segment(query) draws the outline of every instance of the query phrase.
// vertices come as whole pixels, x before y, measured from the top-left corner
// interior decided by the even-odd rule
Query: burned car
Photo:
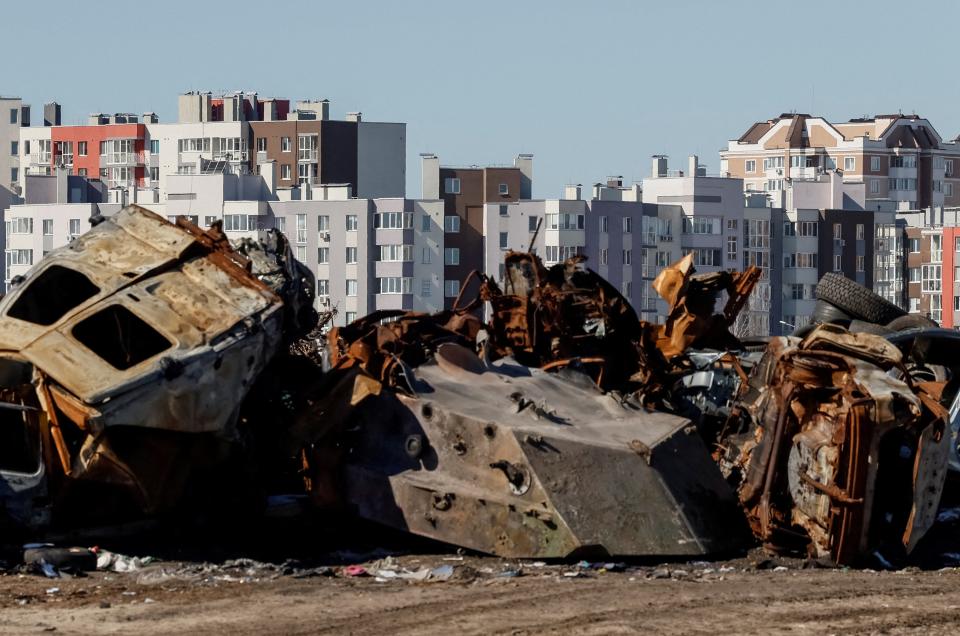
[[[0,454],[0,502],[7,519],[31,529],[171,510],[196,491],[203,477],[218,476],[224,489],[208,491],[208,501],[241,491],[248,472],[256,491],[298,487],[322,510],[349,511],[362,518],[458,546],[509,557],[562,558],[588,554],[661,557],[717,555],[748,546],[750,533],[770,548],[851,564],[874,550],[911,552],[933,523],[951,455],[956,456],[957,337],[880,299],[854,282],[824,276],[816,323],[791,336],[740,341],[731,330],[761,274],[758,269],[697,274],[691,254],[661,272],[652,284],[669,308],[664,325],[642,322],[621,294],[577,257],[548,267],[533,253],[507,252],[502,282],[475,271],[451,309],[434,314],[384,310],[332,329],[313,312],[313,277],[292,258],[285,237],[274,230],[232,246],[216,226],[204,231],[180,217],[175,224],[132,205],[44,259],[0,301]]]
[[[233,249],[217,227],[205,232],[182,217],[174,224],[142,208],[129,206],[61,249],[54,250],[0,301],[0,372],[3,454],[0,495],[6,514],[21,525],[44,526],[60,510],[99,510],[105,505],[155,513],[179,499],[194,467],[214,464],[237,434],[236,427],[244,395],[291,334],[311,326],[312,282],[277,232],[267,243],[243,247],[253,258]]]

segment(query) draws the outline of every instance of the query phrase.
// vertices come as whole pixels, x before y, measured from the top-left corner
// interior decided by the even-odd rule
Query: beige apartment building
[[[726,150],[721,151],[721,173],[744,180],[744,189],[750,191],[764,191],[776,198],[793,181],[815,179],[820,175],[834,172],[841,175],[844,182],[863,183],[866,194],[866,210],[907,209],[960,205],[960,144],[955,140],[945,142],[929,121],[921,116],[899,114],[853,119],[847,122],[830,122],[823,118],[804,114],[783,114],[776,118],[755,123],[738,139],[730,141]]]

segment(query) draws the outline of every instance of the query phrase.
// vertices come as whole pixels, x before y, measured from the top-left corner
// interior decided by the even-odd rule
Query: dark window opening
[[[36,422],[36,418],[25,412],[8,408],[0,408],[0,470],[30,474],[36,473],[40,466],[40,449],[39,430]]]
[[[118,370],[125,370],[150,358],[171,347],[173,343],[140,318],[121,305],[113,305],[79,322],[72,330],[73,336],[84,345]]]
[[[53,324],[69,311],[99,293],[100,289],[81,273],[58,265],[52,265],[29,284],[21,293],[8,312],[8,316],[36,324],[47,326]]]

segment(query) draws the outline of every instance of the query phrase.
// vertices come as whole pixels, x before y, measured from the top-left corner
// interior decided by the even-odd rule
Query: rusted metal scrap
[[[46,526],[63,510],[65,519],[88,514],[99,522],[120,510],[154,513],[177,503],[197,468],[215,466],[238,436],[237,424],[243,398],[281,346],[315,322],[312,306],[313,279],[293,258],[285,239],[277,232],[266,233],[260,245],[246,244],[249,257],[233,249],[217,226],[205,232],[181,216],[174,224],[138,206],[129,206],[61,249],[54,250],[0,301],[0,383],[5,401],[0,411],[4,456],[0,469],[0,500],[8,517],[27,527]]]
[[[774,338],[747,383],[741,387],[725,439],[727,451],[723,459],[728,471],[740,474],[739,496],[755,535],[773,549],[807,549],[809,555],[848,565],[877,547],[897,546],[908,554],[934,521],[946,473],[948,445],[946,409],[937,401],[944,383],[914,383],[904,368],[900,350],[883,338],[868,334],[852,334],[841,328],[823,324],[805,338]]]

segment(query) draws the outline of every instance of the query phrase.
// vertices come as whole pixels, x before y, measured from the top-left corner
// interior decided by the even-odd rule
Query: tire
[[[885,326],[891,331],[899,331],[916,328],[938,328],[940,325],[928,317],[917,314],[908,314],[892,320]]]
[[[851,320],[851,316],[837,307],[824,300],[817,300],[812,316],[812,321],[819,323],[827,323],[840,324],[844,326],[848,325]]]
[[[850,322],[848,329],[851,333],[865,333],[883,336],[887,335],[895,331],[885,326],[869,322],[858,320],[854,320]]]
[[[816,289],[817,298],[833,305],[853,318],[881,325],[885,325],[906,314],[904,310],[889,302],[865,287],[837,273],[827,272],[820,280]]]

